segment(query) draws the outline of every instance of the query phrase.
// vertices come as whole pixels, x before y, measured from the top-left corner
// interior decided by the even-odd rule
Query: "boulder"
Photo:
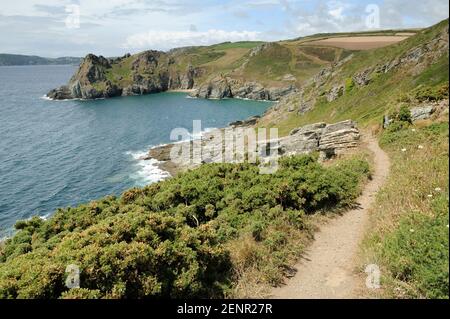
[[[323,134],[320,139],[319,144],[319,150],[324,151],[333,150],[333,153],[337,153],[344,150],[356,147],[358,146],[358,142],[360,138],[360,132],[355,128],[345,128],[343,129]]]
[[[367,69],[357,74],[353,77],[353,81],[358,85],[360,86],[364,86],[369,84],[371,80],[371,75],[372,71],[371,69]]]
[[[341,122],[328,125],[325,123],[317,123],[305,126],[292,130],[289,136],[284,138],[280,139],[280,154],[297,154],[308,153],[320,150],[322,158],[328,158],[349,149],[357,147],[359,143],[360,135],[355,122],[348,120]]]
[[[424,120],[430,118],[432,115],[434,111],[434,107],[432,106],[424,106],[420,107],[415,107],[410,110],[411,112],[411,117],[412,121]]]
[[[342,85],[336,85],[329,91],[326,97],[328,102],[332,102],[334,101],[343,95],[344,91],[344,86]]]
[[[61,86],[60,88],[54,89],[50,91],[47,95],[48,98],[56,100],[62,100],[71,99],[73,98],[71,90],[66,86]]]

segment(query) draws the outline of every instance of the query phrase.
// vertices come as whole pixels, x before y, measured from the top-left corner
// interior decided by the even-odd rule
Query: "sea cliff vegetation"
[[[324,167],[318,163],[316,154],[282,158],[280,168],[275,175],[260,175],[258,166],[251,164],[208,164],[172,179],[142,188],[131,189],[118,198],[111,196],[73,208],[60,209],[47,221],[37,218],[16,223],[17,235],[6,241],[0,251],[0,298],[144,298],[175,297],[182,298],[205,297],[246,296],[245,288],[255,284],[279,284],[291,261],[298,257],[313,231],[309,222],[312,215],[331,210],[336,211],[352,205],[359,194],[362,182],[370,175],[368,163],[361,156],[343,160],[330,167]],[[81,289],[65,288],[66,268],[70,263],[80,267]]]

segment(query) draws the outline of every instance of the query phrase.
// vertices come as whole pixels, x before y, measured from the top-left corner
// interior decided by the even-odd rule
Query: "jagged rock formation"
[[[171,56],[165,52],[155,51],[146,51],[135,56],[132,56],[128,54],[121,58],[113,59],[107,59],[101,56],[97,56],[90,54],[84,59],[75,75],[71,79],[68,84],[51,91],[46,95],[50,98],[59,100],[64,99],[76,99],[74,98],[86,99],[105,98],[119,96],[139,95],[166,91],[170,89],[192,89],[194,85],[194,79],[202,74],[202,70],[195,68],[191,65],[188,65],[185,71],[181,72],[179,69],[174,67],[175,62]]]
[[[430,105],[426,105],[428,106],[416,107],[415,107],[410,110],[411,114],[411,117],[412,121],[415,121],[427,119],[431,117],[434,111],[434,106]]]
[[[194,92],[190,94],[193,97],[210,99],[237,98],[259,100],[277,101],[282,97],[286,96],[297,91],[296,87],[292,85],[286,87],[272,88],[267,88],[256,82],[244,82],[221,76],[214,78],[208,82],[201,85]]]
[[[279,144],[271,149],[281,156],[286,156],[319,152],[321,160],[325,160],[337,155],[344,153],[351,149],[358,147],[360,138],[360,133],[356,125],[353,121],[347,120],[335,124],[317,123],[301,127],[292,131],[289,136],[283,137],[278,139]],[[192,161],[192,157],[178,158],[176,162],[172,161],[171,156],[171,151],[175,144],[168,144],[153,148],[149,152],[148,159],[153,158],[161,162],[160,167],[174,175],[180,170],[191,169],[201,164],[200,161]],[[204,135],[201,142],[203,155],[202,162],[222,162],[224,159],[221,154],[209,154],[206,150],[222,150],[224,146],[224,140],[215,138],[216,134],[220,130],[210,132]],[[231,123],[231,127],[252,127],[258,118],[254,117],[246,121],[242,121]],[[244,138],[245,130],[235,130],[232,138],[236,141]],[[181,149],[189,148],[190,141],[176,144]],[[259,145],[267,144],[267,141],[258,141]],[[237,158],[244,154],[235,154]]]
[[[321,158],[328,158],[343,152],[347,150],[358,146],[360,135],[359,131],[353,121],[348,120],[339,123],[327,125],[326,123],[317,123],[294,129],[287,137],[280,139],[280,153],[289,155],[307,153],[317,151],[321,152]]]

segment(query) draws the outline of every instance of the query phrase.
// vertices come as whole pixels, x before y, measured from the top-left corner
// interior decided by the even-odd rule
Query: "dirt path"
[[[364,234],[365,226],[368,219],[368,210],[375,199],[375,195],[385,181],[388,175],[390,162],[388,157],[381,149],[375,139],[371,138],[366,140],[367,147],[374,154],[374,171],[373,178],[366,186],[362,194],[358,199],[358,208],[352,210],[324,225],[315,236],[315,240],[301,260],[295,267],[298,271],[294,277],[286,281],[285,285],[272,291],[271,298],[295,299],[327,299],[358,298],[357,291],[365,282],[355,270],[357,266],[356,257],[360,242]]]

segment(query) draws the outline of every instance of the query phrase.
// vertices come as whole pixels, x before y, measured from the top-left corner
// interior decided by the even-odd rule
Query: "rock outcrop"
[[[411,120],[414,121],[424,120],[430,118],[432,115],[434,111],[434,107],[431,105],[426,105],[428,106],[415,107],[410,110],[411,114]]]
[[[281,156],[287,156],[301,154],[307,154],[313,152],[320,152],[320,160],[325,160],[348,151],[359,146],[360,133],[353,121],[348,120],[334,124],[319,123],[303,126],[292,131],[289,136],[278,139],[278,146],[272,147],[272,150],[276,152]],[[153,148],[149,152],[147,160],[153,158],[161,162],[160,165],[161,169],[166,170],[173,176],[180,170],[191,169],[199,165],[200,163],[223,162],[225,158],[220,154],[210,154],[207,150],[223,150],[223,139],[216,139],[215,135],[221,131],[217,130],[205,134],[202,138],[201,143],[203,156],[201,161],[192,161],[192,157],[178,158],[176,162],[171,160],[171,152],[175,144],[169,144]],[[240,121],[231,123],[231,128],[242,127],[252,127],[258,118],[252,118],[246,121]],[[237,141],[244,138],[245,130],[234,130],[233,140]],[[175,145],[181,149],[189,148],[190,141],[179,143]],[[267,141],[258,141],[259,146],[267,144]],[[241,158],[240,154],[236,154],[236,158]],[[224,135],[218,135],[224,137]]]
[[[328,93],[326,97],[327,97],[327,101],[330,102],[334,101],[344,94],[344,86],[342,85],[335,85],[337,86],[333,86],[333,87]]]
[[[175,65],[174,59],[168,54],[164,52],[151,50],[143,52],[134,56],[128,54],[122,57],[113,59],[107,59],[101,56],[96,56],[92,54],[87,55],[84,59],[76,73],[71,79],[68,84],[51,91],[46,95],[50,98],[58,100],[65,99],[88,99],[105,98],[119,96],[139,95],[166,91],[170,89],[193,89],[196,77],[201,76],[202,70],[191,65],[188,65],[185,71],[180,71]]]
[[[193,97],[209,99],[238,98],[256,100],[278,101],[281,98],[297,91],[296,87],[292,85],[285,87],[271,87],[267,88],[256,82],[243,82],[230,78],[219,76],[221,77],[216,77],[206,83],[199,86],[195,91],[190,94]]]
[[[288,155],[307,153],[318,151],[321,153],[321,158],[328,158],[358,146],[360,137],[359,131],[353,121],[348,120],[339,123],[327,125],[326,123],[317,123],[294,129],[287,137],[280,139],[280,154],[290,154]]]

